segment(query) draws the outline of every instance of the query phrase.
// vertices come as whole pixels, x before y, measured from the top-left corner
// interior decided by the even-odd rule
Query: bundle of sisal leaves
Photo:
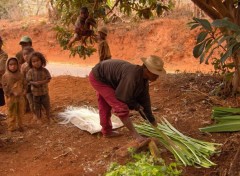
[[[181,162],[186,166],[199,166],[207,168],[208,168],[217,164],[210,162],[209,157],[215,153],[219,152],[218,148],[221,144],[206,142],[202,141],[186,136],[173,127],[165,118],[158,126],[157,128],[160,130],[172,140],[171,144],[170,144],[153,128],[148,124],[144,123],[140,125],[135,125],[136,128],[139,133],[146,136],[150,137],[154,137],[158,138],[163,145],[174,155],[177,160]],[[176,148],[176,147],[173,146],[177,146],[177,151]]]
[[[234,108],[218,107],[214,107],[212,111],[212,120],[213,118],[216,122],[216,124],[209,126],[201,128],[199,129],[203,132],[229,132],[240,131],[240,108]]]

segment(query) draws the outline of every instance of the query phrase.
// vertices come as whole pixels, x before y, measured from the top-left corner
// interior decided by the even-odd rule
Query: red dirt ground
[[[204,75],[200,72],[210,72],[211,66],[199,65],[192,55],[192,49],[194,42],[195,33],[186,27],[187,20],[162,19],[145,21],[140,24],[111,25],[110,30],[110,34],[108,38],[111,51],[114,58],[119,58],[128,60],[134,63],[139,63],[139,57],[155,54],[163,57],[168,71],[176,71],[176,70],[192,72],[201,71],[195,74],[186,73],[172,74],[168,74],[157,81],[150,86],[150,92],[152,99],[152,106],[159,108],[154,113],[158,121],[163,117],[167,118],[178,130],[185,134],[195,138],[224,144],[222,148],[222,153],[214,156],[210,159],[218,165],[209,169],[189,167],[182,167],[183,175],[190,176],[211,176],[226,175],[240,143],[240,137],[238,133],[206,134],[202,133],[197,129],[211,123],[210,115],[212,107],[217,105],[238,107],[238,100],[231,98],[224,100],[207,96],[207,94],[217,82],[212,76]],[[0,126],[0,137],[3,141],[0,151],[0,175],[13,176],[43,176],[48,175],[55,176],[59,175],[64,176],[88,176],[103,175],[110,163],[114,161],[125,162],[126,158],[116,157],[115,152],[117,149],[131,141],[128,131],[124,128],[118,130],[125,134],[122,137],[110,139],[103,138],[100,134],[92,135],[77,128],[71,125],[61,125],[57,124],[47,125],[39,125],[30,122],[31,118],[31,114],[27,114],[24,118],[25,132],[21,133],[17,132],[9,136],[6,132],[6,123],[4,120]],[[55,39],[55,33],[52,29],[52,25],[45,23],[45,18],[34,18],[23,21],[0,21],[0,26],[2,26],[0,33],[5,41],[4,49],[12,56],[20,49],[18,42],[22,35],[28,35],[32,37],[34,48],[44,53],[50,62],[56,62],[75,63],[85,65],[93,65],[98,62],[97,56],[95,55],[84,61],[78,58],[68,58],[69,52],[61,50]],[[57,117],[58,113],[63,111],[68,105],[77,106],[86,105],[97,107],[97,103],[94,90],[90,86],[87,78],[83,78],[68,76],[59,76],[52,79],[49,85],[53,117]],[[163,149],[162,153],[166,161],[174,161],[171,154]],[[133,112],[133,122],[139,122],[140,117],[137,113]],[[240,173],[239,168],[235,168],[236,173]],[[204,93],[195,92],[196,89]]]

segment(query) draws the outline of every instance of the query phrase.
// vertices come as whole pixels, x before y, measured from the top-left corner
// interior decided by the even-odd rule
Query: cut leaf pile
[[[216,124],[202,128],[199,129],[203,132],[231,132],[240,131],[240,108],[234,108],[218,107],[214,107],[212,111],[212,120],[213,118],[216,122]]]

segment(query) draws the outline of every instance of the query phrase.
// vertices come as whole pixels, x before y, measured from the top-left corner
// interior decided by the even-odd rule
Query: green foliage
[[[128,15],[132,14],[133,10],[134,11],[138,12],[136,14],[141,18],[148,19],[153,16],[153,12],[156,12],[157,16],[161,16],[162,15],[164,11],[168,11],[172,9],[174,4],[173,4],[171,0],[169,1],[164,1],[166,2],[155,0],[140,0],[138,3],[134,2],[130,2],[127,0],[121,0],[120,3],[120,11]]]
[[[93,46],[89,45],[85,46],[83,45],[79,45],[77,46],[72,47],[68,50],[70,50],[70,56],[72,56],[74,57],[77,53],[80,58],[86,59],[86,57],[90,57],[96,50]],[[73,34],[71,32],[64,28],[60,26],[57,26],[53,29],[57,31],[57,39],[60,45],[64,50],[68,49],[67,46],[68,43],[70,38],[71,38]],[[92,39],[91,40],[92,42]]]
[[[70,39],[73,35],[70,31],[61,26],[58,26],[58,25],[53,29],[57,31],[57,35],[56,36],[58,41],[60,45],[63,49],[67,49],[67,45]]]
[[[94,42],[96,41],[92,37],[88,37],[85,45],[82,44],[68,48],[67,45],[70,39],[73,35],[73,26],[75,23],[80,12],[80,8],[84,6],[88,8],[90,14],[88,15],[95,18],[102,17],[105,15],[105,4],[102,3],[102,4],[97,7],[99,8],[93,9],[94,5],[94,1],[86,0],[74,0],[70,1],[66,0],[56,0],[55,3],[56,8],[58,11],[59,20],[54,29],[57,31],[57,40],[59,41],[60,45],[63,49],[71,51],[70,52],[70,56],[75,56],[76,54],[81,58],[86,59],[86,58],[91,56],[96,50],[93,46]]]
[[[96,53],[96,49],[94,47],[90,46],[78,45],[80,46],[77,46],[73,48],[70,49],[71,53],[70,56],[74,56],[73,57],[77,54],[78,54],[80,58],[86,59],[86,57],[90,57],[95,51]]]
[[[106,176],[177,176],[181,175],[181,170],[178,170],[178,165],[175,163],[171,163],[167,166],[161,158],[157,161],[151,156],[148,154],[141,153],[139,154],[133,154],[132,156],[134,160],[134,162],[130,162],[125,165],[120,165],[117,163],[112,163],[107,173],[106,172]]]
[[[220,49],[221,51],[219,59],[223,64],[227,61],[228,58],[232,57],[233,54],[239,50],[240,46],[240,30],[239,26],[229,21],[225,18],[216,20],[211,23],[208,20],[204,19],[193,18],[194,22],[188,23],[191,25],[191,29],[196,29],[194,28],[200,27],[201,32],[199,34],[197,38],[197,42],[196,45],[193,50],[193,54],[195,58],[200,58],[200,63],[203,63],[205,61],[206,64],[208,64],[208,60],[213,54],[215,49]],[[201,59],[202,55],[208,56]]]
[[[236,69],[233,56],[239,53],[240,45],[240,27],[237,25],[231,22],[226,18],[215,20],[211,23],[208,20],[204,19],[193,18],[193,22],[188,23],[191,25],[191,29],[200,28],[201,32],[198,35],[196,45],[193,50],[193,55],[195,58],[199,58],[200,62],[201,63],[205,62],[207,64],[209,63],[209,59],[214,56],[212,64],[213,64],[216,73],[221,75],[224,77],[224,81],[227,85],[230,82],[233,74]],[[233,58],[232,60],[229,58]]]

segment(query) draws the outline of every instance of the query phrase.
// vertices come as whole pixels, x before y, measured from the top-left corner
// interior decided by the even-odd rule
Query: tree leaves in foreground
[[[193,50],[193,56],[199,59],[200,63],[206,62],[204,64],[209,64],[209,60],[211,57],[213,61],[212,63],[214,67],[216,73],[224,77],[224,85],[230,85],[229,82],[231,82],[233,74],[237,68],[236,64],[233,58],[238,54],[240,47],[240,27],[237,25],[231,22],[226,18],[214,20],[211,24],[208,20],[204,19],[193,18],[193,21],[189,23],[192,30],[196,28],[200,29],[201,32],[198,34],[196,44]]]
[[[80,58],[86,59],[86,57],[90,57],[96,50],[92,45],[85,45],[87,46],[81,45],[76,45],[78,46],[74,46],[70,48],[69,47],[70,52],[70,56],[74,56],[73,57],[77,54],[78,54]],[[56,36],[58,41],[60,45],[64,50],[68,49],[67,46],[68,43],[70,39],[73,35],[71,32],[64,28],[59,26],[57,26],[53,29],[57,31],[57,36]],[[90,36],[90,42],[93,43],[94,39],[93,40]]]

